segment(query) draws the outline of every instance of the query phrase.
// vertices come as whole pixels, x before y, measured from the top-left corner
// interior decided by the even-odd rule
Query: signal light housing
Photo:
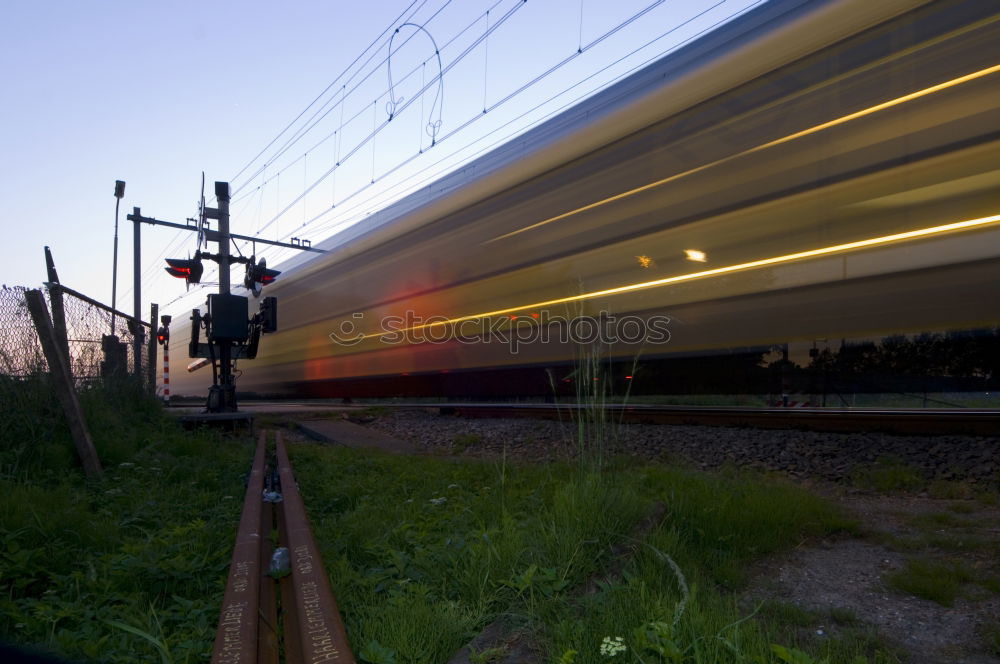
[[[244,282],[244,286],[257,298],[260,294],[263,286],[273,283],[281,271],[266,268],[266,259],[262,258],[256,264],[252,257],[251,260],[247,265]]]
[[[200,259],[178,259],[166,258],[167,265],[166,272],[172,276],[185,279],[187,284],[196,284],[200,283],[204,268]]]
[[[156,335],[157,343],[162,346],[169,342],[169,331],[167,327],[161,326],[157,331]]]

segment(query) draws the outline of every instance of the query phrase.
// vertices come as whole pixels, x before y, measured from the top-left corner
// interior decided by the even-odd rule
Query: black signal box
[[[210,294],[208,298],[208,311],[211,316],[208,333],[209,342],[245,342],[248,337],[248,297],[229,294]]]

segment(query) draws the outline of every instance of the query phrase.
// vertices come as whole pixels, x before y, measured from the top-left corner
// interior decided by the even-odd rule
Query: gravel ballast
[[[704,468],[733,464],[835,481],[849,480],[858,473],[889,461],[917,470],[927,480],[956,480],[987,484],[1000,480],[1000,437],[946,436],[902,436],[877,433],[830,433],[807,431],[716,427],[687,425],[624,424],[609,426],[605,452],[654,459],[677,459]],[[399,411],[389,412],[366,425],[408,441],[427,453],[497,456],[503,454],[531,461],[573,457],[578,447],[577,425],[568,415],[564,421],[513,419],[468,419],[425,411]]]

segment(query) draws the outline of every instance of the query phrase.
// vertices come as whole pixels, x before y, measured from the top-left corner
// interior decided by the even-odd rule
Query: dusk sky
[[[299,235],[315,243],[455,165],[472,158],[729,17],[759,3],[749,0],[658,2],[650,0],[489,0],[391,0],[376,2],[169,2],[18,0],[6,3],[0,30],[3,103],[0,143],[5,164],[0,190],[3,206],[2,283],[38,287],[45,279],[43,246],[51,246],[62,283],[110,304],[116,179],[128,182],[119,220],[118,308],[132,312],[132,224],[124,218],[137,205],[146,216],[177,222],[196,215],[201,173],[205,171],[209,197],[216,179],[234,183],[232,231],[277,240]],[[143,226],[143,317],[152,301],[177,312],[204,301],[205,290],[178,302],[185,285],[164,273],[162,256],[182,257],[195,250],[194,239],[183,232]],[[388,118],[388,74],[385,59],[392,30],[408,20],[427,30],[403,27],[393,43],[394,98],[413,102],[370,141],[365,139]],[[417,93],[439,73],[433,44],[438,45],[444,69],[443,103],[434,108],[435,86]],[[315,126],[278,158],[266,159],[318,111]],[[260,159],[253,158],[318,97],[319,101]],[[269,265],[278,265],[289,254],[268,252]],[[427,124],[440,119],[432,149]],[[407,166],[390,173],[397,164],[418,154]],[[232,269],[235,283],[243,271]]]

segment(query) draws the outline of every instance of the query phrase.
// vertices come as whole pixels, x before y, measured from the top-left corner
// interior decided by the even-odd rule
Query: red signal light
[[[165,268],[166,272],[172,276],[185,279],[188,284],[195,284],[199,283],[204,269],[200,259],[177,259],[167,258],[166,261],[169,266]]]

